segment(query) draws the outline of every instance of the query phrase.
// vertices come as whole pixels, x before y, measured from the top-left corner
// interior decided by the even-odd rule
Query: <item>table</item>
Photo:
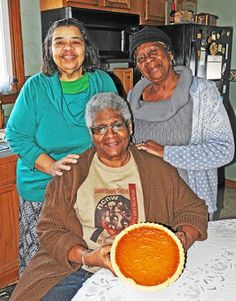
[[[158,292],[146,292],[127,287],[121,280],[116,277],[109,271],[105,269],[101,269],[85,282],[84,286],[78,291],[72,301],[236,301],[236,219],[229,219],[209,222],[208,233],[208,239],[201,242],[197,242],[188,250],[186,266],[183,273],[177,281],[170,286]]]

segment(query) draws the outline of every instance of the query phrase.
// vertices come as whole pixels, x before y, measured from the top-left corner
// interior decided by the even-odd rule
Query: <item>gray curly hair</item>
[[[85,114],[85,118],[87,127],[90,129],[93,127],[93,123],[95,118],[95,114],[99,111],[107,109],[112,109],[119,112],[126,123],[131,122],[131,114],[128,103],[121,97],[118,95],[114,93],[110,93],[106,92],[108,93],[99,93],[93,96],[87,104]]]

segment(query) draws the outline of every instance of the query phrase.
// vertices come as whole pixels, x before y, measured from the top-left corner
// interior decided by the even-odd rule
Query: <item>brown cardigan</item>
[[[62,177],[55,177],[49,184],[46,193],[46,200],[43,207],[38,225],[38,231],[41,247],[28,266],[10,298],[11,301],[38,301],[56,284],[66,276],[80,268],[79,265],[71,265],[67,259],[69,251],[74,245],[79,244],[87,247],[86,243],[83,239],[82,227],[73,208],[76,198],[77,190],[86,178],[88,174],[92,159],[94,155],[94,149],[91,149],[82,154],[76,165],[72,165],[71,171],[65,172]],[[198,229],[200,233],[200,240],[206,239],[207,233],[208,212],[204,201],[199,199],[188,187],[185,183],[178,175],[176,169],[158,157],[149,154],[143,151],[138,151],[135,146],[131,146],[130,149],[133,155],[139,170],[143,192],[146,221],[161,223],[170,226],[175,230],[182,225],[191,225]]]

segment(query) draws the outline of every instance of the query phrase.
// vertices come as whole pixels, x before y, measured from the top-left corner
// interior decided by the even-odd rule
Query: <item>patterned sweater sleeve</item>
[[[194,105],[193,106],[193,112],[192,135],[190,143],[184,146],[165,146],[164,151],[164,160],[168,162],[175,167],[190,170],[205,170],[222,166],[227,164],[233,159],[234,153],[234,140],[232,131],[228,116],[220,97],[220,95],[214,83],[204,80],[198,80],[198,85],[192,96]]]

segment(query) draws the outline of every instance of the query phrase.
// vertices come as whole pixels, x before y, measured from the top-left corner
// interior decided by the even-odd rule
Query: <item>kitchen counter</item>
[[[8,143],[5,139],[5,129],[0,129],[0,158],[2,158],[13,155],[13,153],[10,149]]]
[[[4,158],[9,156],[14,155],[12,151],[11,151],[9,148],[5,150],[1,150],[0,153],[0,158]]]

